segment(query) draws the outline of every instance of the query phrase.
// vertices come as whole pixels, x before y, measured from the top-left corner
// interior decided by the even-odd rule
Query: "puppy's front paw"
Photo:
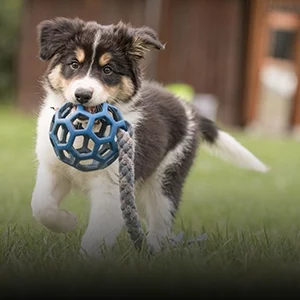
[[[61,213],[60,222],[59,226],[60,232],[67,232],[72,231],[76,228],[77,224],[77,218],[72,212],[65,210],[61,210],[60,213]]]
[[[34,215],[35,219],[51,231],[59,233],[65,233],[71,231],[75,229],[77,224],[77,219],[75,215],[73,213],[66,210],[51,209],[45,210],[36,212],[34,212]]]

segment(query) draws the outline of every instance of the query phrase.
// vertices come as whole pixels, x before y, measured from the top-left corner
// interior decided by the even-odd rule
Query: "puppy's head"
[[[127,102],[135,95],[140,86],[140,70],[139,65],[146,52],[152,48],[163,49],[164,47],[158,39],[157,34],[149,27],[134,28],[121,22],[116,25],[103,26],[95,22],[85,22],[79,19],[56,18],[56,19],[44,21],[38,25],[39,56],[42,60],[50,61],[48,69],[45,75],[46,83],[54,92],[62,96],[65,100],[78,104],[84,104],[91,111],[95,105],[105,102],[115,104]]]

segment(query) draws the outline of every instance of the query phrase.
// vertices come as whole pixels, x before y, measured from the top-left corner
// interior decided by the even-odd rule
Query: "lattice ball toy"
[[[61,161],[81,171],[93,171],[106,168],[114,162],[118,157],[118,148],[116,136],[118,129],[127,129],[126,123],[123,118],[120,112],[115,106],[105,103],[99,105],[92,109],[86,110],[83,106],[79,105],[75,106],[73,103],[67,102],[55,112],[51,122],[49,136],[56,155]]]

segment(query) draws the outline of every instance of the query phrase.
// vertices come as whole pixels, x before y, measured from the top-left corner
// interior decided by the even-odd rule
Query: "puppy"
[[[35,219],[53,232],[67,232],[74,229],[77,223],[76,218],[72,213],[59,208],[63,199],[73,187],[82,191],[90,200],[90,212],[88,225],[81,242],[82,251],[92,257],[102,257],[100,247],[104,244],[110,250],[124,225],[120,207],[118,180],[118,160],[104,170],[89,172],[81,172],[59,161],[55,155],[48,136],[50,122],[54,113],[53,107],[58,108],[67,101],[77,104],[83,104],[89,112],[93,112],[96,105],[106,102],[118,107],[126,120],[132,124],[135,132],[135,190],[139,214],[145,221],[147,228],[147,240],[158,251],[163,242],[171,233],[172,222],[179,205],[184,182],[192,165],[200,143],[217,155],[230,161],[238,166],[261,172],[268,171],[266,166],[228,134],[218,129],[214,122],[201,116],[193,106],[182,101],[158,84],[142,80],[140,64],[146,52],[152,48],[159,50],[164,48],[156,33],[149,27],[134,28],[121,22],[116,25],[103,26],[95,22],[85,22],[79,19],[69,19],[61,17],[41,22],[38,27],[39,58],[44,61],[49,61],[48,68],[43,77],[43,86],[45,94],[38,118],[37,127],[36,152],[38,164],[35,187],[33,192],[31,206]]]

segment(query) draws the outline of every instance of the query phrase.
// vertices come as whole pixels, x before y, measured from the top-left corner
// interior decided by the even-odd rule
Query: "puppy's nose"
[[[82,104],[84,104],[91,100],[93,94],[93,90],[91,89],[78,88],[75,92],[75,97],[78,102]]]

